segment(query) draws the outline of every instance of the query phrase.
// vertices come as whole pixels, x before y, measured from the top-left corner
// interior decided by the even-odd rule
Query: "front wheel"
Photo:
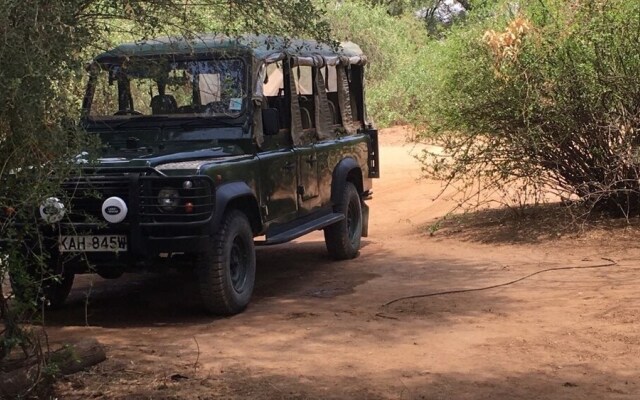
[[[212,238],[211,248],[200,255],[197,264],[197,274],[201,298],[204,308],[211,313],[221,315],[231,315],[236,314],[244,310],[250,301],[254,286],[255,279],[256,261],[252,230],[248,220],[244,213],[233,209],[225,215],[219,229]]]
[[[339,260],[352,259],[358,255],[360,247],[363,227],[362,206],[360,197],[356,188],[351,182],[346,182],[342,197],[340,201],[334,208],[334,212],[344,214],[345,218],[341,221],[329,226],[324,229],[325,243],[330,256],[335,259]]]

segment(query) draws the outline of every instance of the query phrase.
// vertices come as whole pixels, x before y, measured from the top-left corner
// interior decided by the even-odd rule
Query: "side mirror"
[[[276,135],[279,131],[279,114],[277,109],[273,108],[262,109],[263,134],[267,135]]]

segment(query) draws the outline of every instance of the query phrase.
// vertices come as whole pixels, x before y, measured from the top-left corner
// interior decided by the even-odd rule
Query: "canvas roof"
[[[326,60],[343,59],[352,64],[362,64],[366,63],[366,58],[358,45],[351,42],[341,42],[338,48],[314,40],[298,39],[285,39],[281,37],[264,35],[246,35],[238,37],[231,37],[220,35],[203,35],[188,39],[181,37],[163,37],[136,42],[122,44],[108,51],[97,56],[95,60],[100,63],[109,63],[123,58],[134,57],[144,57],[158,55],[198,54],[231,52],[232,53],[249,53],[258,61],[272,62],[283,58],[287,55],[303,59],[313,59],[320,57]]]

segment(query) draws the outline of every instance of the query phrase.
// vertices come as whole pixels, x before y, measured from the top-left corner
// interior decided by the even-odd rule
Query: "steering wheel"
[[[226,106],[224,102],[220,101],[214,101],[205,105],[204,108],[206,112],[213,113],[222,113],[226,112]]]

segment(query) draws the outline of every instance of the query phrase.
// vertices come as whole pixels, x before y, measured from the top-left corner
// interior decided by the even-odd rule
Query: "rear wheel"
[[[256,260],[252,229],[245,214],[236,210],[232,210],[225,215],[219,229],[212,239],[211,248],[199,256],[197,264],[197,273],[201,297],[204,308],[211,313],[222,315],[231,315],[236,314],[244,310],[250,301],[253,290],[255,279]]]
[[[357,190],[351,182],[346,182],[342,197],[339,203],[334,208],[334,212],[345,214],[345,219],[324,229],[325,243],[330,256],[335,259],[342,260],[355,258],[359,252],[363,226],[362,209],[361,200]]]

